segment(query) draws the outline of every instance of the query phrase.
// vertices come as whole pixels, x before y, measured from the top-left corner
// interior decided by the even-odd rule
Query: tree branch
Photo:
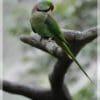
[[[8,81],[3,80],[5,81],[2,82],[3,86],[2,89],[5,91],[10,93],[22,95],[28,97],[32,97],[33,93],[33,90],[29,87],[23,85],[19,85],[19,84]],[[1,83],[1,82],[0,81],[0,83]]]
[[[73,61],[66,57],[63,51],[54,41],[50,41],[42,39],[42,42],[39,35],[35,34],[32,35],[34,36],[24,36],[20,38],[22,42],[23,42],[30,45],[42,50],[52,55],[57,58],[58,58],[58,60],[54,67],[54,69],[50,76],[49,77],[52,89],[50,90],[39,90],[25,86],[14,83],[9,82],[7,81],[3,81],[3,90],[7,92],[22,95],[31,98],[34,100],[66,100],[71,100],[71,97],[69,93],[67,87],[65,91],[65,85],[63,84],[64,78],[66,72],[70,66],[70,65]],[[100,28],[92,27],[94,28],[91,28],[82,32],[79,31],[69,30],[62,29],[62,33],[63,33],[65,38],[67,39],[71,46],[73,51],[74,55],[77,55],[81,48],[86,44],[90,42],[96,38],[97,36],[97,29],[100,29]],[[1,86],[0,89],[2,89]]]
[[[84,41],[86,43],[87,43],[96,38],[97,36],[97,30],[99,33],[100,27],[93,27],[88,29],[87,29],[81,32],[81,31],[70,30],[62,29],[62,31],[66,39],[72,42],[75,38],[75,41]],[[86,42],[87,40],[91,40],[87,42]]]
[[[95,39],[97,36],[97,29],[98,28],[94,27],[92,28],[91,28],[82,32],[73,30],[68,30],[62,29],[62,34],[63,32],[64,36],[68,41],[71,45],[72,48],[73,46],[77,45],[77,46],[76,50],[75,48],[73,48],[75,52],[76,51],[75,53],[86,44],[91,41]],[[61,59],[61,57],[62,59],[64,55],[62,50],[54,41],[50,41],[42,39],[42,42],[39,35],[38,34],[34,34],[33,32],[33,36],[23,36],[20,38],[22,42],[23,42],[30,45],[42,50],[56,57]],[[100,29],[99,27],[98,29]]]
[[[95,39],[98,35],[98,32],[100,32],[99,29],[100,31],[100,27],[96,28],[98,27],[95,27],[88,29],[82,32],[83,33],[81,37],[81,41],[82,41],[86,44],[90,42]]]
[[[12,82],[4,80],[3,81],[2,83],[0,80],[0,84],[3,84],[2,88],[0,86],[0,89],[3,89],[4,91],[15,94],[20,95],[22,95],[26,97],[30,98],[34,100],[38,100],[38,98],[45,98],[47,98],[45,97],[50,95],[50,90],[38,90],[28,86],[26,86]],[[39,100],[40,100],[41,99],[39,99]],[[44,100],[45,100],[46,99],[44,99]]]
[[[31,87],[22,85],[15,83],[7,81],[4,80],[2,83],[0,80],[0,84],[3,84],[3,88],[0,87],[0,89],[4,90],[5,92],[9,92],[10,93],[24,96],[29,98],[33,100],[55,100],[55,98],[59,98],[56,100],[62,100],[60,99],[67,100],[71,100],[71,98],[68,90],[65,86],[60,90],[58,91],[60,92],[53,93],[55,92],[51,92],[53,91],[48,89],[49,90],[41,90],[35,89]],[[63,95],[65,93],[64,92],[67,94]],[[63,99],[62,97],[63,96]]]
[[[62,51],[60,47],[53,41],[52,40],[50,41],[43,39],[42,40],[39,38],[37,37],[41,37],[37,34],[32,33],[34,34],[31,36],[24,36],[23,38],[23,36],[20,38],[22,42],[23,42],[37,48],[42,50],[58,58],[61,58],[62,56]]]

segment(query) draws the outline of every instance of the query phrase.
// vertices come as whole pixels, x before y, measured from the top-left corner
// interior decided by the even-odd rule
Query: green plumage
[[[39,34],[43,37],[52,37],[52,33],[48,30],[48,28],[46,24],[45,25],[46,15],[40,12],[37,12],[33,13],[30,19],[31,24],[32,28],[33,31]]]
[[[82,71],[92,83],[93,83],[91,79],[87,74],[82,68],[78,61],[76,59],[71,51],[70,46],[69,48],[69,43],[67,42],[62,34],[57,22],[55,20],[52,16],[49,16],[51,15],[45,12],[34,11],[31,16],[30,20],[32,28],[32,30],[36,33],[37,33],[43,37],[54,38],[56,42],[64,51],[67,57],[68,55],[69,59],[71,56],[71,58],[79,67]]]

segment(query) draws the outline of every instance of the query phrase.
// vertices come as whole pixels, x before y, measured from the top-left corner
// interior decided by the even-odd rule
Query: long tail
[[[63,42],[63,40],[61,43],[60,41],[60,46],[62,47],[64,51],[67,56],[69,55],[72,59],[74,62],[75,60],[75,62],[79,67],[81,70],[92,83],[94,84],[94,83],[88,75],[84,70],[75,57],[68,46],[67,47],[66,43]]]

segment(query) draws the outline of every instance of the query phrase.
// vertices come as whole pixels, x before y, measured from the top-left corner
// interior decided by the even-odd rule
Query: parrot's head
[[[54,7],[54,5],[49,1],[43,1],[38,3],[34,6],[33,11],[46,12],[53,11]]]

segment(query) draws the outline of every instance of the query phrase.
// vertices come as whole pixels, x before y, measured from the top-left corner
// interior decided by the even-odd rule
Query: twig
[[[16,94],[22,95],[28,97],[32,97],[33,93],[33,90],[29,87],[23,85],[19,85],[19,84],[8,81],[3,80],[5,81],[2,82],[3,86],[4,87],[2,87],[4,91],[11,93]],[[0,83],[1,83],[1,82],[0,81]]]
[[[44,97],[47,98],[45,96],[50,94],[50,90],[40,90],[34,89],[31,87],[27,86],[12,82],[4,80],[3,81],[3,82],[0,81],[0,85],[2,83],[3,85],[2,89],[7,92],[15,94],[22,95],[29,98],[36,100],[38,100],[38,98],[44,98]],[[1,89],[1,88],[0,87],[0,89]],[[44,100],[45,100],[46,99],[44,99]]]

